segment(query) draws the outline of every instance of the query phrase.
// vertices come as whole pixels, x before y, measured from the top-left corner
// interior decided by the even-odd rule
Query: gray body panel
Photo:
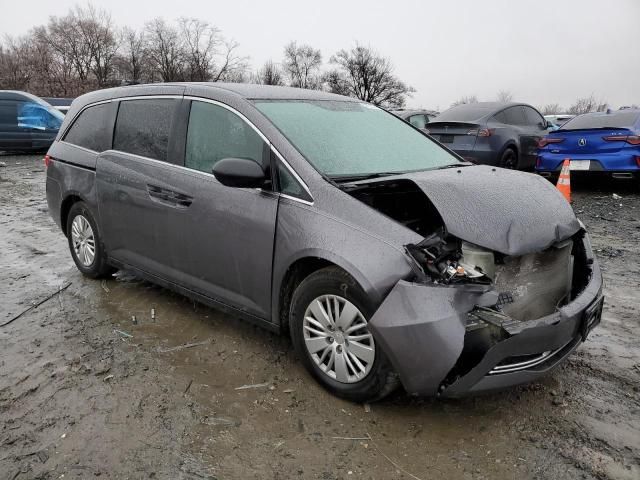
[[[54,159],[47,173],[47,197],[51,214],[60,225],[64,222],[64,204],[77,197],[85,201],[96,218],[110,262],[120,267],[130,267],[148,279],[215,306],[227,308],[241,316],[262,321],[268,327],[277,329],[282,316],[281,293],[288,270],[297,262],[318,258],[339,266],[352,275],[379,309],[371,320],[371,331],[411,392],[433,395],[460,354],[464,337],[464,322],[468,311],[483,300],[487,288],[441,287],[404,281],[414,277],[416,266],[404,246],[419,243],[423,237],[346,193],[315,170],[250,100],[260,98],[354,100],[317,91],[232,84],[166,84],[117,88],[90,93],[75,100],[49,153]],[[209,99],[224,104],[239,113],[261,133],[277,156],[281,156],[308,188],[312,200],[300,200],[269,191],[224,187],[212,175],[182,167],[178,148],[169,150],[178,157],[162,162],[110,149],[100,154],[60,141],[81,110],[97,102],[112,102],[115,108],[120,98],[160,95]],[[535,176],[475,166],[394,176],[414,182],[438,210],[450,235],[512,256],[544,249],[576,233],[581,228],[569,206],[547,182]]]
[[[192,290],[214,298],[226,304],[267,319],[271,308],[271,266],[278,200],[276,195],[253,189],[233,189],[221,185],[213,175],[186,169],[173,165],[119,152],[111,151],[100,155],[96,176],[101,223],[103,227],[103,239],[110,256],[122,262],[136,266],[156,276],[172,280]],[[153,195],[162,190],[163,195]]]
[[[602,276],[596,260],[592,257],[592,274],[588,285],[579,296],[553,314],[538,319],[520,323],[510,329],[510,336],[489,349],[475,367],[445,388],[443,382],[456,363],[463,348],[467,315],[474,307],[495,302],[491,295],[498,295],[496,291],[463,285],[452,287],[415,284],[401,281],[397,284],[370,320],[370,328],[377,341],[382,344],[408,393],[425,396],[437,395],[452,397],[493,390],[537,380],[558,366],[584,339],[582,332],[585,310],[602,299]],[[558,350],[557,354],[536,368],[498,375],[489,375],[490,371],[502,361],[512,356],[533,355]],[[591,249],[587,238],[584,244],[590,254]]]
[[[573,235],[580,229],[580,225],[571,207],[553,185],[537,175],[502,169],[494,169],[487,166],[474,166],[455,169],[421,172],[399,176],[413,181],[427,196],[441,215],[449,233],[474,244],[509,255],[521,255],[542,250]]]

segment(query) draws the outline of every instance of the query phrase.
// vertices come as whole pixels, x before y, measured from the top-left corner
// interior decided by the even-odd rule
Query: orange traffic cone
[[[562,168],[556,185],[558,190],[559,190],[569,203],[571,203],[571,197],[570,174],[570,159],[565,159],[563,162]]]

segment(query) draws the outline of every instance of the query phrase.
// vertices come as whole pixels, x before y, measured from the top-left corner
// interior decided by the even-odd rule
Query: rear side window
[[[527,125],[536,126],[542,123],[544,124],[544,118],[533,109],[529,107],[521,107],[523,108],[527,124]]]
[[[264,161],[265,143],[255,130],[237,115],[223,107],[209,103],[193,101],[190,112],[185,154],[185,167],[205,172],[211,173],[213,165],[221,159],[232,157],[250,159],[255,161],[264,167]]]
[[[107,125],[108,112],[109,104],[106,103],[89,107],[82,111],[64,137],[64,141],[93,151],[100,152],[110,149],[110,136],[111,132]]]
[[[514,106],[516,107],[511,107],[507,109],[502,112],[505,117],[504,123],[512,125],[525,125],[526,123],[523,110],[520,106]]]
[[[140,100],[125,100],[120,102],[114,135],[114,149],[128,153],[163,161],[167,161],[168,147],[172,121],[177,101],[173,99],[144,99]]]
[[[4,102],[0,101],[0,125],[8,127],[16,128],[18,125],[17,117],[18,107],[16,102]]]
[[[494,115],[493,118],[496,121],[502,123],[507,123],[507,117],[504,111],[503,111]]]

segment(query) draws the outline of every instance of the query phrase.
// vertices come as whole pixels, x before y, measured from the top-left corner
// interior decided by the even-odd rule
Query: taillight
[[[539,156],[537,156],[536,159],[536,168],[539,168],[540,167],[542,162],[542,158]]]
[[[538,142],[538,148],[542,148],[549,144],[555,144],[560,143],[564,141],[564,138],[550,137],[542,137]]]
[[[635,160],[638,167],[640,168],[640,156],[635,156]]]
[[[467,132],[467,135],[475,136],[480,137],[489,137],[492,135],[493,131],[492,129],[483,128],[481,129],[472,129]]]
[[[640,136],[636,135],[612,135],[608,136],[601,137],[606,141],[623,141],[632,145],[640,145]]]
[[[52,158],[48,155],[45,155],[44,160],[45,167],[47,167],[48,168],[52,162]]]

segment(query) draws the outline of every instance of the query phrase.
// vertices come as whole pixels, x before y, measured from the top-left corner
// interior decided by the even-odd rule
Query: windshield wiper
[[[470,163],[465,163],[451,164],[433,168],[432,170],[437,170],[453,168],[457,168],[471,166],[474,164]]]
[[[329,176],[330,179],[337,183],[346,183],[356,181],[366,180],[376,178],[402,174],[406,172],[398,171],[396,172],[379,172],[367,174],[355,175],[347,175]]]

